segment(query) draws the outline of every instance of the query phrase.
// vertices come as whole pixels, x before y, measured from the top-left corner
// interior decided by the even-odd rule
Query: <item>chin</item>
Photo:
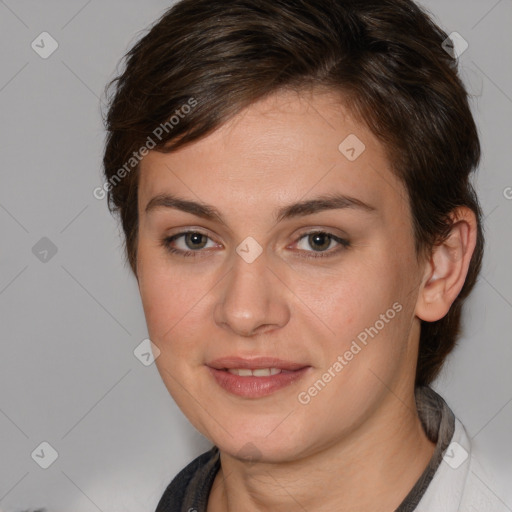
[[[263,462],[274,463],[295,460],[307,449],[304,442],[304,432],[292,431],[288,428],[282,428],[287,421],[281,416],[278,420],[266,421],[256,425],[254,421],[240,422],[232,422],[228,433],[216,424],[213,436],[205,432],[206,437],[218,447],[220,451],[238,459],[250,462]]]

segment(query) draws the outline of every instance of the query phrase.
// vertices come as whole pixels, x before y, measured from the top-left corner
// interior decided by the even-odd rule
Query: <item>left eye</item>
[[[331,249],[333,243],[345,247],[349,247],[349,242],[330,233],[320,231],[316,232],[307,233],[301,236],[297,245],[301,250],[305,250],[308,252],[324,253]],[[306,248],[299,247],[301,243],[306,244],[313,248],[315,250],[310,251]],[[329,254],[331,254],[338,251],[329,251]],[[323,254],[319,254],[318,256],[323,256]]]

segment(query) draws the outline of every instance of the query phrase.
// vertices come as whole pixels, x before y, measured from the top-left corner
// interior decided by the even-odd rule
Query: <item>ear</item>
[[[430,256],[425,263],[425,271],[422,283],[420,287],[416,308],[416,314],[420,319],[430,322],[437,321],[445,316],[460,292],[464,284],[473,252],[476,244],[477,232],[476,216],[472,210],[466,207],[458,207],[451,214],[453,225],[448,238],[443,242],[433,248]]]

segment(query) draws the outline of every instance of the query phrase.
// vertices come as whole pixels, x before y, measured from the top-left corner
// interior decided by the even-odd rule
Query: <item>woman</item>
[[[429,387],[457,340],[462,305],[475,283],[484,253],[480,207],[469,179],[481,156],[477,131],[456,66],[456,50],[447,35],[412,1],[272,0],[183,0],[170,9],[128,53],[125,71],[115,80],[107,120],[108,138],[103,161],[111,209],[119,213],[125,235],[127,257],[138,283],[158,369],[169,392],[193,425],[215,445],[172,479],[156,511],[408,511],[507,510],[486,486],[463,426],[440,396]]]

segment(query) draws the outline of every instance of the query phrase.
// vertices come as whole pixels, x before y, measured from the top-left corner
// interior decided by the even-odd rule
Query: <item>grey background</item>
[[[108,512],[139,512],[153,510],[167,483],[187,462],[210,446],[182,416],[165,389],[154,365],[145,367],[132,353],[147,333],[135,279],[124,265],[119,227],[107,211],[106,201],[93,198],[92,190],[102,184],[101,159],[104,136],[99,107],[105,84],[113,77],[119,58],[170,5],[167,0],[54,1],[0,0],[0,110],[1,114],[0,163],[0,327],[2,332],[0,378],[0,511],[46,506],[49,511]],[[510,162],[510,140],[512,132],[512,39],[512,0],[424,0],[446,32],[458,31],[470,45],[460,58],[461,74],[474,98],[472,104],[481,135],[484,156],[476,183],[486,217],[487,250],[481,279],[466,307],[464,336],[435,385],[463,422],[471,438],[487,452],[501,476],[492,489],[512,509],[509,487],[512,473],[512,371],[512,302],[511,243],[512,198]],[[44,471],[31,457],[32,451],[45,440],[60,454],[54,464]],[[30,46],[42,31],[48,31],[60,46],[48,59],[42,59]],[[41,262],[32,249],[44,236],[51,240],[58,252]]]

